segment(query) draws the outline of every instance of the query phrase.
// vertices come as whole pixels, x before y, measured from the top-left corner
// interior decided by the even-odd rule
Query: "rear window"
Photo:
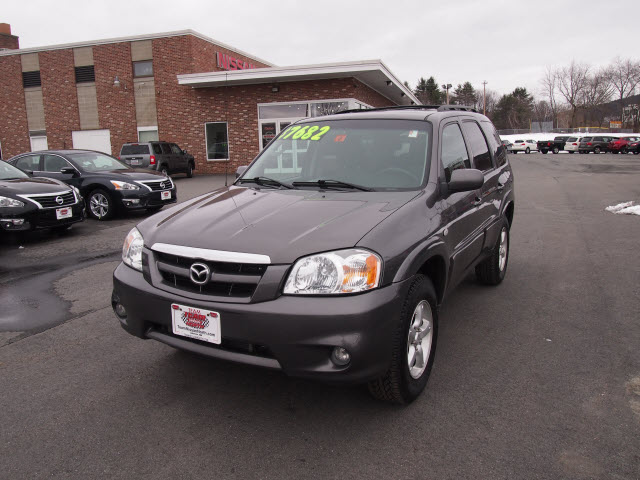
[[[584,137],[580,140],[583,142],[587,142],[591,141],[592,137]]]
[[[577,141],[577,137],[570,137],[566,140],[569,142],[575,142]]]
[[[142,145],[123,145],[120,155],[132,155],[149,154],[149,146],[146,144]]]

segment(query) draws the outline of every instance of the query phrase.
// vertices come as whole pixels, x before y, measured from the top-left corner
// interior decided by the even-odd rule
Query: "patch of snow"
[[[634,205],[634,201],[630,201],[607,207],[606,206],[605,210],[615,214],[625,214],[640,215],[640,205]]]

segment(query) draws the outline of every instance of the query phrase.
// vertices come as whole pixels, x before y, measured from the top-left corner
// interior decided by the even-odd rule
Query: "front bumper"
[[[72,216],[67,218],[57,219],[56,212],[57,208],[50,208],[42,209],[28,203],[24,207],[18,208],[0,208],[0,230],[9,231],[23,231],[39,229],[53,228],[67,226],[84,220],[84,202],[81,198],[77,203],[66,207],[59,207],[72,210]]]
[[[126,308],[126,318],[118,317],[123,328],[131,334],[143,339],[152,338],[178,348],[220,359],[281,370],[287,375],[312,378],[341,383],[362,383],[377,377],[384,373],[390,365],[393,333],[397,324],[402,304],[408,290],[410,281],[400,282],[362,294],[342,297],[322,297],[280,296],[276,299],[258,303],[231,303],[200,301],[167,292],[154,287],[143,278],[143,274],[121,263],[114,272],[113,307],[119,302]],[[214,311],[220,313],[222,344],[216,345],[173,335],[171,323],[171,303],[177,303]],[[334,346],[345,347],[351,355],[351,362],[345,366],[337,366],[329,359]]]
[[[140,190],[115,190],[115,196],[120,206],[127,210],[137,210],[158,207],[164,205],[176,203],[177,199],[177,190],[175,186],[170,190],[171,194],[171,198],[166,200],[162,200],[161,195],[161,191],[149,191],[146,189],[141,188]]]

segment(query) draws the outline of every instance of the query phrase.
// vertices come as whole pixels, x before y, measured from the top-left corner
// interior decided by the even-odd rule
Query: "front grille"
[[[159,191],[171,189],[173,188],[173,184],[171,180],[167,179],[168,180],[158,181],[144,181],[140,183],[142,183],[149,187],[152,191]]]
[[[26,198],[35,202],[42,208],[58,208],[72,205],[76,203],[75,194],[71,191],[58,194],[36,196],[34,195],[25,195]],[[60,202],[57,200],[59,199],[63,200]]]
[[[240,299],[250,299],[255,291],[267,267],[266,265],[238,263],[204,261],[192,258],[178,256],[164,253],[154,252],[156,266],[164,285],[192,293],[213,296]],[[190,276],[190,268],[195,262],[207,265],[211,272],[210,280],[205,285],[199,285],[193,282]]]

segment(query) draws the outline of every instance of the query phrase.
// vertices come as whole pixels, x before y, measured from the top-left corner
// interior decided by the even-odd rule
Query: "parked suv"
[[[608,148],[611,153],[618,154],[618,153],[627,154],[629,150],[630,145],[640,140],[640,137],[636,136],[629,136],[610,140]]]
[[[609,151],[609,142],[615,140],[619,137],[605,136],[594,136],[590,137],[583,137],[579,144],[579,153],[583,154],[591,152],[598,154],[602,152],[606,152]]]
[[[174,143],[159,141],[141,143],[127,143],[122,146],[119,159],[128,165],[137,168],[147,168],[159,171],[167,175],[177,173],[186,173],[190,179],[193,175],[193,171],[195,167],[194,157]]]
[[[180,349],[222,359],[279,370],[287,374],[336,382],[367,383],[374,397],[397,403],[409,403],[423,391],[433,365],[438,331],[438,308],[451,290],[473,270],[481,283],[495,285],[502,281],[507,271],[510,229],[514,213],[513,174],[500,138],[488,118],[468,108],[457,106],[428,107],[424,106],[363,110],[301,120],[283,130],[231,184],[142,221],[125,238],[121,264],[114,270],[113,309],[124,330],[143,339],[154,339]],[[290,162],[281,160],[288,152]]]

